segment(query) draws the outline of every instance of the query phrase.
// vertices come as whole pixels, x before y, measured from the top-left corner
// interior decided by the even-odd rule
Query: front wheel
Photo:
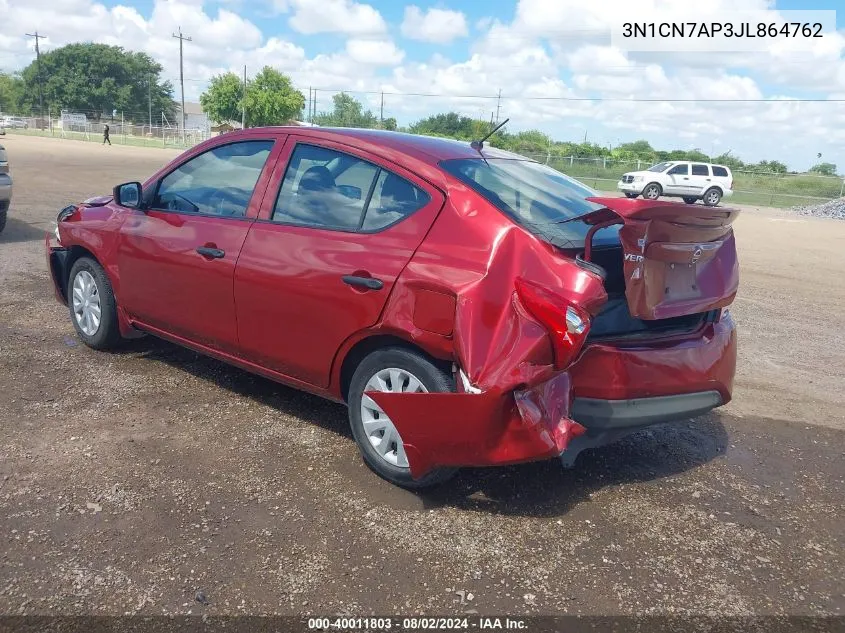
[[[116,347],[121,340],[116,307],[116,303],[110,282],[103,268],[94,259],[83,257],[75,262],[70,273],[68,287],[68,303],[71,320],[79,336],[86,345],[96,350],[107,350]]]
[[[649,200],[655,200],[659,198],[662,193],[662,189],[660,185],[656,183],[649,183],[644,189],[642,193],[643,197]]]
[[[454,391],[454,379],[428,359],[417,353],[400,347],[391,347],[374,352],[363,360],[355,371],[350,384],[348,402],[351,430],[365,462],[375,473],[393,484],[410,489],[419,489],[437,485],[451,478],[458,470],[453,468],[438,468],[419,479],[412,478],[402,439],[390,418],[365,392],[377,391],[410,393],[447,392]]]
[[[706,191],[703,197],[703,201],[706,206],[716,206],[720,202],[722,195],[721,191],[714,187]]]

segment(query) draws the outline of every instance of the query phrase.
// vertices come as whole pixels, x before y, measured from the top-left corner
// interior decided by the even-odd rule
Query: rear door
[[[395,164],[351,146],[315,138],[289,137],[285,147],[286,161],[280,159],[258,221],[252,226],[243,247],[235,275],[235,293],[240,344],[247,358],[281,373],[316,386],[328,386],[331,364],[342,343],[356,332],[377,323],[396,279],[425,235],[446,199],[437,188]]]
[[[698,196],[702,195],[713,183],[709,165],[701,163],[692,163],[691,166],[690,180],[691,194]]]
[[[739,271],[734,235],[731,226],[740,211],[731,209],[681,205],[675,202],[606,198],[587,198],[606,207],[581,217],[587,224],[614,223],[623,224],[619,234],[623,250],[623,266],[627,301],[631,315],[644,320],[662,319],[704,312],[729,305],[737,294]]]
[[[686,195],[689,190],[689,163],[678,163],[668,170],[666,176],[666,182],[663,188],[666,195]]]
[[[255,219],[280,146],[274,151],[275,135],[268,135],[220,143],[197,154],[190,155],[167,174],[147,185],[143,194],[150,207],[145,210],[132,210],[121,226],[117,257],[120,283],[120,303],[131,318],[149,327],[228,353],[237,352],[237,334],[233,288],[235,265],[250,225]]]

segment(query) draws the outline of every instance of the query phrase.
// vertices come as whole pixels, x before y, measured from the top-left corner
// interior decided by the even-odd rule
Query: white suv
[[[647,170],[624,173],[616,187],[631,199],[641,195],[645,198],[653,200],[661,196],[681,197],[686,203],[691,204],[700,199],[708,206],[716,206],[721,199],[732,195],[733,180],[731,170],[726,166],[684,161],[668,161],[657,164]]]

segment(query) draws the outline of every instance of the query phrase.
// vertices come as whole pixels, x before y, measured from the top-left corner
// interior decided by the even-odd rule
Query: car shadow
[[[370,487],[374,502],[391,506],[430,509],[445,507],[515,516],[548,517],[566,514],[575,506],[590,499],[591,494],[604,487],[658,480],[692,470],[727,452],[728,435],[718,411],[683,422],[663,424],[635,433],[607,446],[583,451],[578,457],[573,468],[565,469],[557,459],[503,467],[462,469],[456,477],[443,485],[422,491],[409,492],[387,484]],[[162,362],[289,415],[294,416],[354,441],[348,423],[345,406],[285,386],[159,339],[150,336],[125,343],[119,352]]]
[[[5,243],[11,243],[35,241],[39,241],[43,242],[45,238],[46,230],[44,223],[35,223],[31,224],[9,215],[7,218],[5,229],[0,234],[0,244]],[[13,211],[10,209],[9,214]]]

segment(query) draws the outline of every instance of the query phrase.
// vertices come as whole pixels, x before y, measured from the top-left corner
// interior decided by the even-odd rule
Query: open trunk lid
[[[622,223],[619,234],[622,247],[626,297],[631,315],[644,320],[663,319],[704,312],[729,305],[737,293],[739,274],[735,242],[731,225],[738,215],[738,210],[640,199],[591,197],[589,201],[604,207],[576,218],[592,226],[585,242],[584,260],[590,262],[592,237],[599,228]]]

